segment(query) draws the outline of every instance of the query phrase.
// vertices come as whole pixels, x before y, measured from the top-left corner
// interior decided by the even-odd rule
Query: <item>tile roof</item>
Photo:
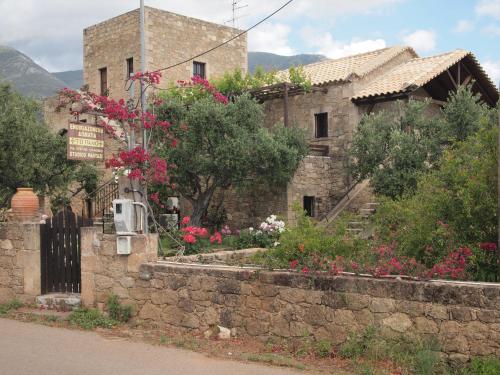
[[[352,76],[362,77],[384,64],[405,51],[410,51],[416,57],[418,56],[411,47],[395,46],[370,52],[355,55],[337,59],[330,59],[307,65],[303,67],[306,75],[310,78],[312,85],[321,85],[335,82],[339,82],[349,80]],[[288,71],[282,71],[277,73],[286,77],[288,76]]]
[[[467,56],[473,57],[471,53],[461,49],[434,56],[423,58],[414,58],[405,63],[399,65],[370,82],[353,95],[353,100],[359,99],[404,92],[424,85]]]

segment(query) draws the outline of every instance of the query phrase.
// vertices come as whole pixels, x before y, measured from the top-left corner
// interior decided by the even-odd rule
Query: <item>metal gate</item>
[[[83,218],[68,210],[62,210],[53,217],[46,220],[46,223],[40,226],[41,244],[41,290],[42,294],[58,292],[63,293],[80,293],[81,289],[80,248],[80,228],[84,225]]]

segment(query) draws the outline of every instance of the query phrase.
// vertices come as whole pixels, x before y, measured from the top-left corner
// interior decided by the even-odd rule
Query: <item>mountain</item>
[[[38,98],[42,98],[50,96],[63,87],[69,87],[75,89],[80,88],[83,84],[83,70],[77,70],[50,73],[36,63],[28,57],[15,49],[8,47],[0,46],[0,82],[10,82],[21,94]],[[249,71],[254,72],[257,66],[261,66],[268,70],[275,69],[279,70],[288,68],[292,66],[305,65],[326,59],[324,55],[304,54],[292,56],[283,56],[270,53],[260,52],[248,52],[248,59]]]
[[[66,85],[65,83],[34,62],[31,58],[12,48],[4,46],[0,46],[0,83],[5,82],[11,83],[15,89],[23,95],[37,98],[41,98],[50,96]]]
[[[326,59],[326,57],[322,55],[308,54],[302,54],[291,56],[283,56],[275,54],[262,52],[248,52],[248,64],[250,72],[254,72],[257,67],[260,66],[267,70],[275,69],[279,70],[288,68],[292,66],[306,65]],[[75,89],[80,88],[83,84],[83,74],[82,70],[75,70],[73,71],[68,71],[51,73],[55,76],[66,83],[68,87]]]
[[[293,66],[305,65],[324,60],[327,58],[323,55],[309,54],[302,54],[291,56],[285,56],[263,52],[248,52],[248,66],[250,72],[254,72],[257,66],[263,66],[267,70],[275,69],[279,70],[286,69]]]
[[[54,72],[51,74],[53,75],[57,78],[65,83],[67,87],[75,89],[80,89],[83,85],[83,71],[81,70],[74,70],[70,71]]]

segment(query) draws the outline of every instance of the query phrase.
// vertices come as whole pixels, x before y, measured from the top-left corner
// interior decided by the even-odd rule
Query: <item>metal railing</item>
[[[83,217],[90,219],[94,219],[105,213],[108,209],[112,207],[113,200],[118,198],[119,194],[119,190],[118,183],[113,178],[102,185],[97,189],[93,192],[88,194],[83,198],[84,202],[83,209]]]

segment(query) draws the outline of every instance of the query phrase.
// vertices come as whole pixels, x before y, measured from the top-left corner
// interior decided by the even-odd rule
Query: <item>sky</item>
[[[286,55],[305,53],[319,53],[331,58],[336,58],[395,45],[410,45],[422,56],[434,55],[459,48],[473,52],[497,85],[500,80],[500,0],[294,0],[289,6],[272,18],[249,33],[249,50],[269,52]],[[0,0],[0,44],[11,46],[23,52],[49,71],[82,69],[82,30],[89,26],[139,7],[139,0]],[[146,5],[222,24],[232,18],[231,0],[145,0]],[[281,6],[287,0],[240,0],[236,23],[238,28],[245,28],[255,23]]]

